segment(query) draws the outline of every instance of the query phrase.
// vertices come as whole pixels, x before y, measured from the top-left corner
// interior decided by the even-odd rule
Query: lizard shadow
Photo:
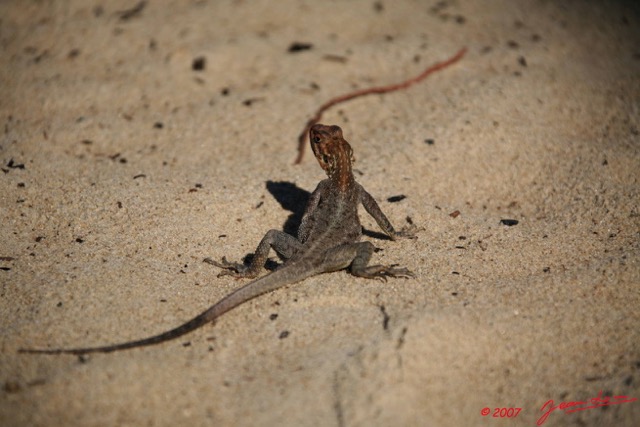
[[[282,208],[291,212],[282,227],[282,231],[293,236],[297,236],[297,232],[302,220],[303,215],[311,193],[299,187],[295,184],[291,182],[281,181],[269,181],[266,182],[267,189]],[[266,270],[275,270],[280,264],[268,258],[265,265]],[[243,259],[244,265],[250,265],[254,257],[254,253],[249,253]],[[281,260],[280,255],[276,253]]]
[[[282,227],[283,231],[293,236],[297,236],[297,232],[300,225],[307,204],[311,194],[312,193],[299,187],[295,183],[284,181],[266,181],[266,189],[271,193],[275,200],[280,204],[282,208],[291,212]]]

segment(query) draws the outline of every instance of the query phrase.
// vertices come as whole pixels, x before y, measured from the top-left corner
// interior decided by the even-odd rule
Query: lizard
[[[352,168],[354,160],[352,148],[344,138],[340,127],[315,124],[310,128],[309,139],[314,155],[328,177],[320,182],[310,196],[299,227],[297,238],[284,232],[273,229],[267,232],[259,244],[249,264],[229,262],[223,256],[220,262],[204,259],[222,269],[218,276],[231,275],[237,278],[250,278],[254,280],[230,293],[205,311],[178,327],[150,337],[118,344],[92,347],[48,349],[19,349],[20,353],[83,355],[89,353],[105,353],[162,343],[182,336],[208,323],[213,322],[228,311],[254,298],[287,285],[294,284],[314,275],[348,268],[350,273],[358,277],[384,280],[388,277],[415,278],[414,272],[396,265],[368,265],[376,248],[370,241],[359,241],[363,230],[357,213],[360,203],[392,241],[401,238],[415,238],[415,226],[411,225],[396,231],[375,200],[355,179]],[[284,262],[276,270],[256,279],[267,260],[271,248],[284,258]]]

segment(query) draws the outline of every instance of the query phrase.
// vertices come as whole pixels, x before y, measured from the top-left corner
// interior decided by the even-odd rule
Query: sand
[[[615,396],[614,405],[575,412],[552,411],[543,425],[633,426],[639,419],[640,371],[640,8],[632,2],[458,1],[442,2],[150,1],[133,14],[134,1],[89,2],[74,0],[62,2],[0,2],[1,219],[0,304],[2,331],[0,342],[0,426],[385,426],[535,425],[549,405]],[[364,238],[381,248],[374,261],[404,265],[417,273],[414,280],[367,281],[339,272],[317,276],[253,300],[184,338],[157,346],[87,357],[18,355],[18,348],[98,345],[139,338],[173,328],[245,282],[217,276],[218,269],[202,261],[205,257],[239,259],[252,252],[267,229],[295,229],[305,199],[324,174],[308,151],[301,165],[294,165],[297,135],[316,108],[329,98],[360,88],[399,82],[467,46],[464,59],[406,91],[357,99],[326,112],[323,123],[340,125],[355,151],[358,181],[373,194],[396,227],[405,226],[407,216],[421,229],[416,240],[386,240],[363,210]],[[310,43],[310,49],[288,52],[293,43]]]

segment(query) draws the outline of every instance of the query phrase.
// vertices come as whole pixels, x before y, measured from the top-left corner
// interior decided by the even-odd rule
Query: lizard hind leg
[[[355,276],[371,279],[377,279],[385,281],[387,277],[400,277],[411,278],[415,277],[414,273],[407,269],[396,265],[368,265],[375,248],[373,244],[365,241],[350,244],[342,245],[332,249],[325,258],[324,263],[324,271],[332,271],[348,267],[351,274]]]
[[[205,261],[222,269],[218,276],[231,275],[237,278],[255,278],[260,272],[266,262],[271,248],[272,248],[286,260],[302,249],[302,244],[294,237],[281,231],[272,229],[267,232],[257,247],[252,260],[249,265],[243,263],[229,262],[224,256],[220,262],[207,258]]]
[[[357,248],[357,254],[351,263],[350,272],[355,276],[373,279],[379,279],[385,281],[387,277],[400,277],[411,278],[415,277],[415,274],[406,268],[400,267],[396,264],[390,265],[368,265],[375,248],[373,244],[369,242],[359,242],[354,244]]]

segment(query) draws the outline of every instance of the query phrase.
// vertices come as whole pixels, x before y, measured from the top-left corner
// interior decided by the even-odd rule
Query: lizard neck
[[[341,152],[336,154],[331,168],[327,172],[329,178],[334,185],[341,191],[346,191],[352,187],[355,180],[352,170],[351,157],[349,150],[341,150]]]

